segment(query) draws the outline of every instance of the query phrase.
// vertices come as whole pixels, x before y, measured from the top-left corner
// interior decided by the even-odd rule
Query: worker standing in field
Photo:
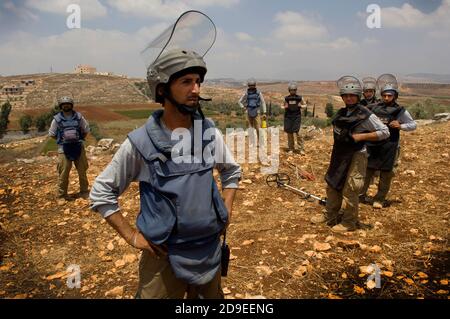
[[[158,103],[162,104],[163,110],[155,111],[144,125],[130,133],[108,166],[96,179],[90,195],[92,209],[99,212],[114,229],[133,247],[142,251],[139,269],[139,281],[136,298],[175,298],[216,299],[224,297],[221,287],[221,264],[224,257],[221,238],[229,224],[235,195],[241,174],[240,166],[235,162],[221,135],[210,119],[204,117],[200,105],[200,88],[207,72],[204,56],[209,49],[200,53],[186,49],[179,45],[160,45],[163,34],[155,39],[155,47],[149,46],[149,50],[158,51],[164,48],[150,64],[147,70],[147,79],[152,97]],[[119,197],[133,181],[138,181],[140,190],[140,209],[135,228],[122,215],[118,202]],[[205,30],[205,34],[215,33],[215,27],[207,16],[197,11],[188,11],[178,19],[172,30],[192,32],[200,30],[182,29],[194,25],[211,26],[212,30]],[[179,155],[179,132],[186,136],[187,144],[183,144],[183,155]],[[220,152],[224,154],[225,160],[203,157],[209,149],[211,155]],[[213,175],[213,169],[219,170],[222,192],[218,187]],[[212,132],[215,143],[203,139],[207,131]],[[184,39],[176,35],[167,39],[168,43],[173,39]],[[200,156],[195,150],[197,144],[200,149]],[[189,48],[196,47],[194,43],[189,42]],[[176,28],[181,20],[180,29]],[[201,34],[198,39],[204,39]]]
[[[409,112],[402,106],[397,103],[399,92],[397,80],[393,74],[383,74],[377,81],[377,85],[381,93],[382,101],[372,105],[371,110],[384,124],[388,126],[390,133],[390,137],[386,140],[368,143],[369,158],[368,159],[368,165],[364,187],[363,187],[360,200],[365,203],[372,203],[374,208],[380,209],[389,205],[386,197],[389,192],[392,180],[395,174],[397,168],[400,151],[400,131],[412,131],[416,129],[416,123]],[[371,181],[376,171],[380,171],[380,173],[377,193],[372,200],[366,195]]]
[[[303,100],[302,96],[298,95],[297,92],[298,87],[296,83],[292,82],[288,86],[289,95],[285,97],[285,100],[283,106],[285,110],[284,121],[284,130],[287,134],[288,138],[288,152],[295,152],[304,155],[304,147],[303,140],[300,134],[301,124],[301,109],[307,107]],[[296,149],[295,142],[297,143],[298,149]]]
[[[88,163],[85,151],[84,142],[90,130],[88,122],[80,113],[73,110],[74,106],[74,99],[70,96],[63,96],[58,98],[58,106],[61,111],[54,116],[49,129],[49,136],[55,139],[58,146],[58,162],[57,166],[58,174],[58,192],[57,196],[60,198],[68,199],[68,194],[69,174],[74,163],[79,176],[79,185],[80,189],[79,196],[86,197],[89,195],[89,186],[87,176]]]
[[[259,127],[260,129],[259,120],[260,115],[262,112],[262,118],[264,122],[266,119],[266,104],[263,95],[260,90],[257,89],[256,79],[249,79],[247,82],[247,89],[241,97],[238,102],[241,108],[245,109],[247,113],[248,127],[251,129],[255,129],[259,141]],[[254,134],[254,132],[251,133]]]
[[[313,217],[310,222],[317,223],[325,223],[332,227],[332,231],[338,233],[352,231],[363,226],[360,222],[358,214],[359,204],[359,195],[363,186],[367,167],[367,153],[366,142],[383,140],[389,137],[389,130],[378,118],[365,107],[359,104],[362,92],[362,86],[357,78],[350,76],[344,76],[337,81],[340,95],[345,104],[336,114],[332,120],[334,141],[330,163],[325,178],[327,185],[327,199],[325,213]]]

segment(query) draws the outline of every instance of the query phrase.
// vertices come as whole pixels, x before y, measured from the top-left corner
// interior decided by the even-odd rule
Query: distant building
[[[36,84],[35,81],[36,80],[28,79],[26,80],[21,80],[21,85],[24,86],[34,86]]]
[[[95,69],[97,68],[87,65],[78,65],[75,69],[75,73],[80,74],[95,74],[97,70]]]
[[[96,75],[108,76],[112,76],[115,75],[111,72],[95,72]]]
[[[13,85],[9,85],[11,86],[4,86],[2,89],[2,94],[7,95],[22,95],[24,91],[24,88],[19,86]]]

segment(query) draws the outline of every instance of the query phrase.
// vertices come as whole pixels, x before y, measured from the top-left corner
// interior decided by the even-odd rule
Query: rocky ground
[[[439,298],[448,299],[449,257],[449,199],[450,191],[449,170],[450,122],[419,127],[415,132],[402,134],[402,153],[398,173],[393,183],[390,195],[393,205],[380,211],[366,205],[360,205],[360,219],[375,226],[372,230],[360,230],[352,233],[334,234],[327,226],[310,224],[310,217],[321,210],[320,206],[286,190],[268,187],[258,164],[243,164],[244,177],[235,203],[232,222],[227,236],[232,252],[228,277],[224,278],[223,285],[227,298],[247,298],[256,296],[270,298]],[[30,161],[12,161],[0,166],[0,298],[133,298],[137,285],[139,252],[126,244],[97,214],[90,211],[88,200],[76,197],[78,186],[75,170],[71,175],[70,190],[73,194],[70,201],[57,201],[54,196],[57,177],[55,157],[38,157]],[[323,177],[328,164],[332,142],[331,131],[327,130],[306,141],[306,156],[282,153],[280,171],[290,174],[292,185],[322,196],[326,195]],[[122,211],[132,223],[136,219],[139,205],[138,185],[134,183],[120,199]],[[91,183],[112,158],[111,154],[91,155],[88,176]],[[296,177],[295,169],[287,165],[288,160],[316,176],[315,182]],[[69,288],[67,282],[78,266],[81,274],[81,287]],[[377,282],[367,280],[374,268],[379,268],[381,276],[380,288],[375,287]]]

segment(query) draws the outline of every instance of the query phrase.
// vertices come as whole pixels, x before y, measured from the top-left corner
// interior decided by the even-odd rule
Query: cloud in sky
[[[178,17],[182,13],[188,10],[194,9],[199,7],[202,8],[212,7],[216,6],[229,8],[239,3],[239,0],[107,0],[108,4],[120,12],[126,14],[131,14],[138,17],[151,17],[166,20],[171,20]]]
[[[431,33],[450,33],[450,0],[442,0],[441,4],[434,10],[428,13],[423,12],[409,3],[405,3],[399,7],[385,7],[381,8],[381,18],[382,28],[395,29],[410,30],[415,31],[421,29],[425,29]],[[367,13],[358,12],[358,15],[363,18],[367,18]]]
[[[105,17],[107,14],[107,8],[97,0],[28,0],[25,2],[25,6],[30,9],[34,9],[38,11],[55,14],[67,16],[67,7],[71,4],[77,4],[80,6],[82,14],[82,19],[93,19],[101,17]]]
[[[277,29],[274,31],[273,35],[278,39],[284,41],[290,41],[313,40],[321,39],[327,36],[328,34],[327,28],[313,17],[309,17],[299,12],[286,11],[284,12],[280,12],[275,15],[274,21],[278,23]]]
[[[219,9],[217,15],[223,14],[216,24],[218,31],[216,43],[206,58],[210,77],[233,77],[243,79],[250,77],[288,79],[333,79],[343,73],[362,73],[366,74],[383,72],[402,73],[427,72],[450,73],[450,41],[441,41],[450,34],[449,20],[443,17],[449,14],[450,0],[445,0],[434,10],[426,13],[408,4],[383,8],[382,29],[370,30],[365,27],[364,14],[349,11],[349,15],[354,17],[352,23],[361,27],[357,30],[350,28],[339,30],[329,19],[330,12],[323,10],[296,11],[292,9],[274,11],[263,21],[269,28],[268,32],[258,32],[252,21],[238,18],[243,1],[172,0],[162,1],[128,0],[124,1],[110,0],[95,0],[84,3],[90,7],[90,17],[97,15],[104,22],[113,16],[122,15],[121,24],[133,20],[133,27],[123,30],[121,25],[100,28],[92,24],[79,30],[68,30],[55,34],[36,35],[32,29],[25,31],[16,30],[6,35],[0,43],[0,74],[11,74],[47,72],[52,65],[55,72],[71,72],[76,65],[81,63],[94,65],[101,71],[109,71],[143,77],[145,73],[145,63],[138,55],[147,43],[174,21],[181,11],[193,4]],[[21,5],[11,5],[11,1],[4,2],[1,6],[8,3],[11,10],[23,16],[31,15],[42,24],[41,14],[68,14],[60,7],[51,8],[52,0],[39,0],[44,5],[37,9],[30,0],[23,0]],[[169,19],[148,15],[151,8],[168,9],[174,16]],[[135,18],[139,12],[148,16],[142,20]],[[389,50],[382,49],[389,42]],[[411,42],[411,33],[415,38]]]
[[[253,37],[248,34],[249,33],[241,32],[236,32],[235,35],[237,39],[244,42],[251,41],[253,40]]]

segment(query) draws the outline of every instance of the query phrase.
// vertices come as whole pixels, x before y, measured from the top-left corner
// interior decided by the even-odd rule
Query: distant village
[[[38,87],[41,81],[33,79],[21,79],[19,80],[11,80],[2,84],[0,82],[0,105],[8,101],[14,106],[19,107],[25,106],[26,102],[26,96],[31,92]],[[74,69],[74,74],[85,74],[105,76],[114,76],[116,77],[129,78],[125,75],[121,75],[110,72],[98,72],[96,68],[92,66],[88,65],[77,65]]]

